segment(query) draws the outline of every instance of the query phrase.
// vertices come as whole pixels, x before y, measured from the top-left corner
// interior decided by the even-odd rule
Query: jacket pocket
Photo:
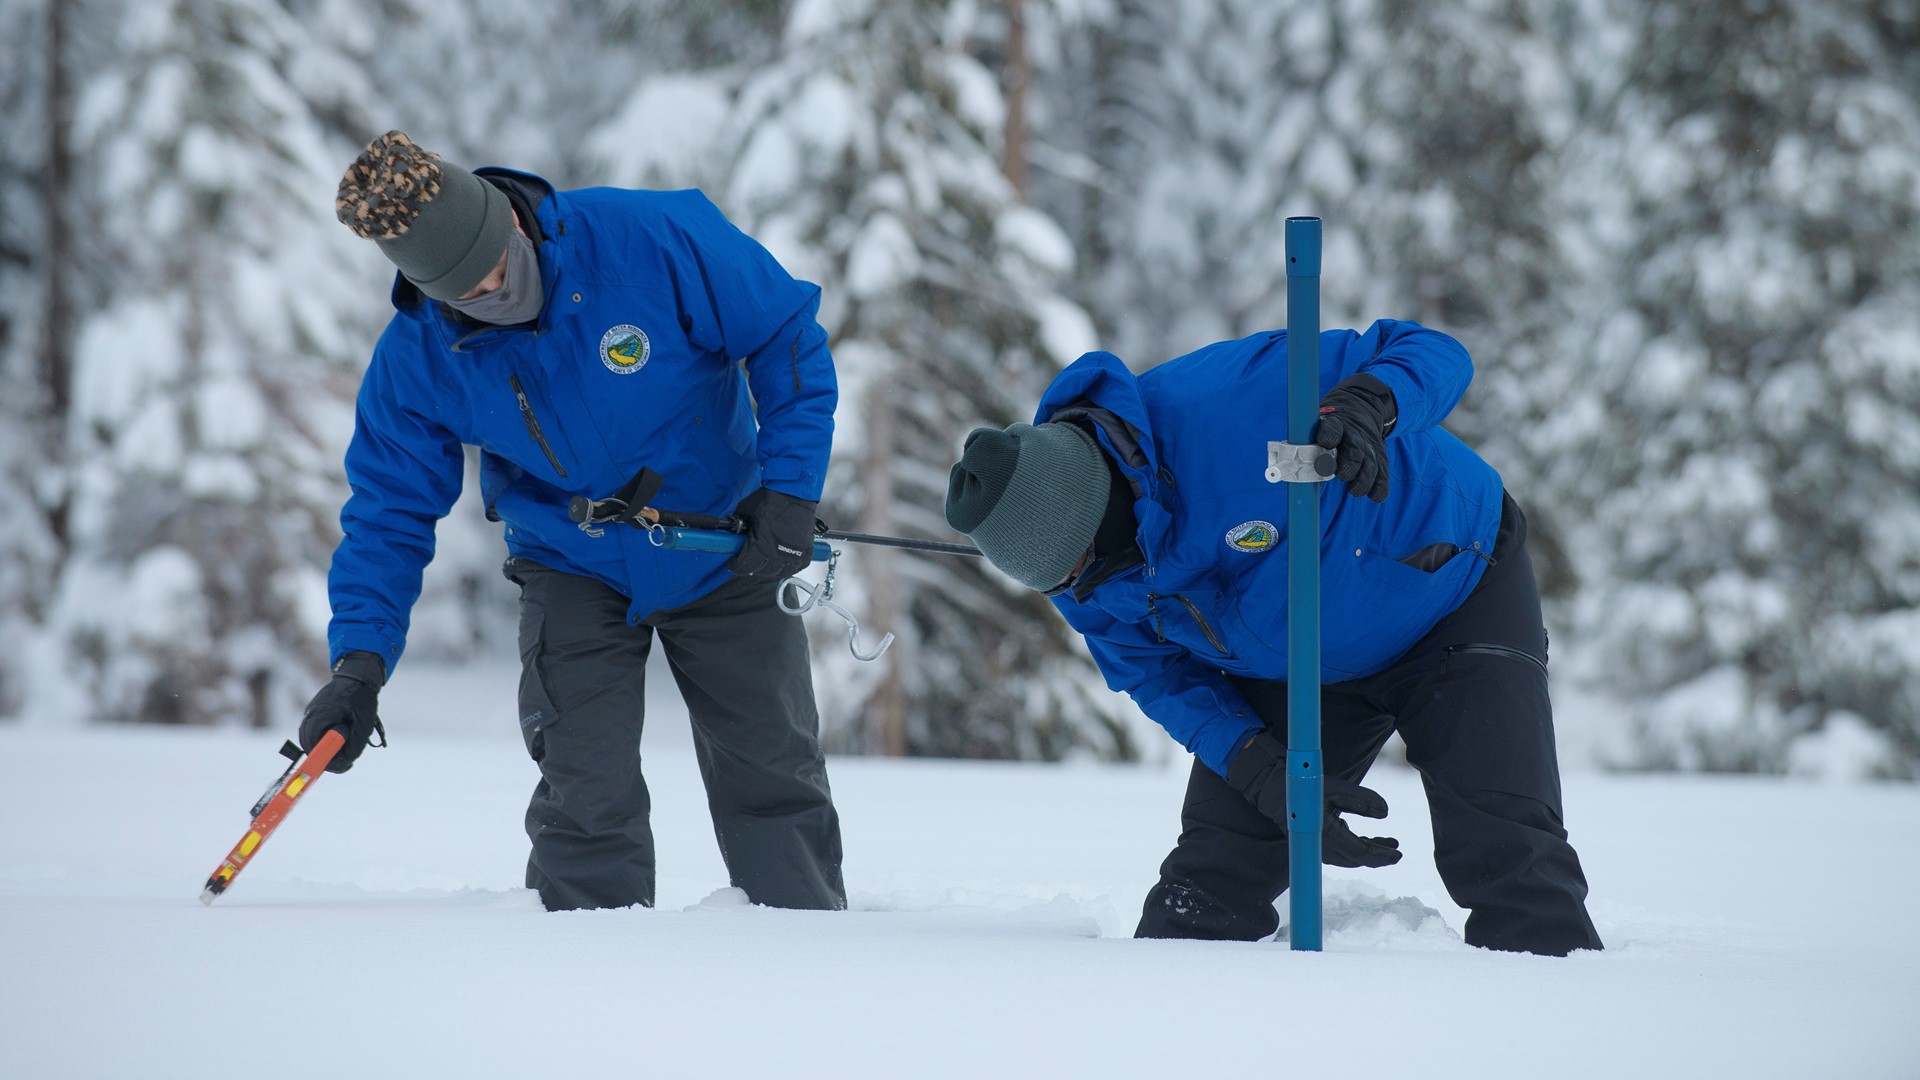
[[[509,381],[528,431],[529,435],[548,460],[550,465],[561,479],[569,475],[545,436],[529,397],[518,375],[514,374],[509,376]]]
[[[1402,564],[1427,573],[1438,572],[1449,562],[1460,554],[1471,554],[1485,560],[1489,568],[1497,564],[1494,558],[1480,551],[1478,547],[1465,548],[1448,541],[1439,541],[1394,560]]]
[[[1184,594],[1147,593],[1148,609],[1158,640],[1162,642],[1172,641],[1178,644],[1191,645],[1199,642],[1180,640],[1179,624],[1175,624],[1175,634],[1168,634],[1169,618],[1190,623],[1199,634],[1199,640],[1220,657],[1230,658],[1232,654],[1222,636],[1206,618],[1198,604]]]
[[[1478,655],[1511,659],[1525,662],[1544,673],[1548,670],[1546,661],[1522,649],[1510,646],[1491,643],[1468,643],[1448,646],[1445,650],[1445,658],[1449,661],[1456,656],[1469,656]]]
[[[547,688],[544,672],[544,647],[546,632],[546,604],[543,590],[529,587],[530,580],[554,572],[529,560],[511,558],[503,568],[505,575],[521,588],[518,647],[522,663],[522,670],[518,693],[519,724],[529,757],[538,764],[545,758],[546,733],[559,719],[559,713]]]
[[[1429,569],[1412,565],[1406,559],[1368,552],[1357,553],[1350,561],[1351,570],[1374,587],[1405,596],[1428,598],[1451,589],[1467,572],[1473,560],[1463,557],[1467,552],[1456,550],[1456,554]],[[1327,588],[1324,575],[1330,571],[1323,568],[1323,589]]]

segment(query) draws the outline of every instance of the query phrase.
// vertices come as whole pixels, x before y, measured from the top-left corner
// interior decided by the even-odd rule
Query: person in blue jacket
[[[532,849],[525,878],[550,910],[653,904],[654,852],[639,751],[646,661],[656,632],[687,704],[718,841],[732,881],[756,903],[796,908],[843,909],[840,830],[825,771],[803,627],[774,606],[778,582],[809,564],[838,391],[813,285],[797,281],[697,191],[557,190],[537,176],[500,168],[467,172],[394,131],[373,140],[342,177],[335,210],[356,235],[374,240],[397,268],[391,317],[364,376],[345,465],[351,488],[330,573],[332,680],[309,705],[299,734],[308,748],[329,728],[347,735],[330,771],[345,771],[376,734],[385,742],[375,696],[403,654],[410,612],[434,548],[434,525],[461,491],[465,445],[479,448],[484,512],[504,525],[507,575],[521,590],[519,725],[540,776],[525,818]],[[639,529],[587,533],[567,516],[571,496],[602,497],[618,490],[644,466],[667,480],[653,504],[682,512],[737,515],[747,524],[744,547],[733,557],[656,548]]]
[[[1085,641],[1102,674],[1195,755],[1179,839],[1146,901],[1137,937],[1259,940],[1278,929],[1275,901],[1288,884],[1285,746],[1287,648],[1287,486],[1266,481],[1267,442],[1284,436],[1287,334],[1277,331],[1207,346],[1136,376],[1111,353],[1089,352],[1063,371],[1044,394],[1033,423],[974,430],[950,476],[946,516],[1004,572],[1047,595]],[[1464,938],[1475,946],[1558,955],[1602,946],[1584,905],[1588,884],[1565,832],[1547,682],[1547,638],[1526,542],[1527,520],[1493,468],[1440,425],[1471,381],[1471,358],[1456,340],[1412,322],[1381,320],[1362,332],[1327,331],[1317,343],[1323,397],[1314,441],[1337,454],[1336,481],[1321,488],[1324,861],[1348,868],[1398,862],[1397,840],[1355,835],[1341,814],[1385,817],[1385,800],[1359,783],[1391,733],[1399,732],[1429,796],[1437,866],[1453,899],[1469,911]]]

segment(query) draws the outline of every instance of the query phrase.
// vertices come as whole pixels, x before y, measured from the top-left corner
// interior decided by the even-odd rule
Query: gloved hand
[[[1396,839],[1388,837],[1361,837],[1354,834],[1339,814],[1352,813],[1375,819],[1387,816],[1387,803],[1378,793],[1349,781],[1328,777],[1323,779],[1324,811],[1322,842],[1322,863],[1348,868],[1388,866],[1398,862],[1402,856]],[[1261,732],[1239,751],[1230,765],[1226,780],[1270,819],[1287,829],[1285,746],[1269,732]]]
[[[811,564],[817,504],[766,488],[759,488],[742,500],[733,513],[746,524],[745,544],[725,565],[736,576],[758,578],[783,579],[793,576]]]
[[[381,741],[372,745],[385,746],[384,728],[376,713],[378,690],[385,682],[385,666],[379,656],[369,651],[354,651],[346,654],[335,664],[333,678],[316,694],[307,707],[299,729],[299,741],[303,751],[310,751],[328,729],[340,729],[345,739],[344,744],[329,763],[325,771],[338,774],[347,771],[377,733]]]
[[[1375,376],[1361,373],[1341,381],[1320,402],[1315,444],[1337,452],[1336,480],[1346,484],[1351,495],[1366,497],[1377,504],[1385,501],[1389,488],[1388,465],[1384,442],[1397,420],[1397,408],[1390,389]]]

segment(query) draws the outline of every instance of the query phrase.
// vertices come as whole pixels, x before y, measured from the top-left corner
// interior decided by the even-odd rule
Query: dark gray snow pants
[[[541,775],[525,816],[532,849],[525,878],[549,910],[653,905],[655,898],[655,855],[639,749],[647,660],[656,631],[689,711],[696,752],[719,845],[732,882],[755,903],[787,908],[838,909],[846,907],[839,826],[826,775],[803,627],[774,606],[774,582],[735,578],[685,607],[656,613],[637,626],[627,624],[628,598],[596,580],[513,558],[504,570],[521,588],[520,648],[523,667],[519,695],[522,734]]]

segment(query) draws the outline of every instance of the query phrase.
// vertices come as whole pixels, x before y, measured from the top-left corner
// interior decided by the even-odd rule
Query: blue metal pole
[[[1288,534],[1289,564],[1287,799],[1290,841],[1290,948],[1296,951],[1322,950],[1322,868],[1323,774],[1320,731],[1320,483],[1289,481]],[[1311,443],[1319,404],[1319,278],[1321,271],[1321,218],[1292,216],[1284,222],[1288,288],[1287,352],[1287,442],[1304,445]]]

